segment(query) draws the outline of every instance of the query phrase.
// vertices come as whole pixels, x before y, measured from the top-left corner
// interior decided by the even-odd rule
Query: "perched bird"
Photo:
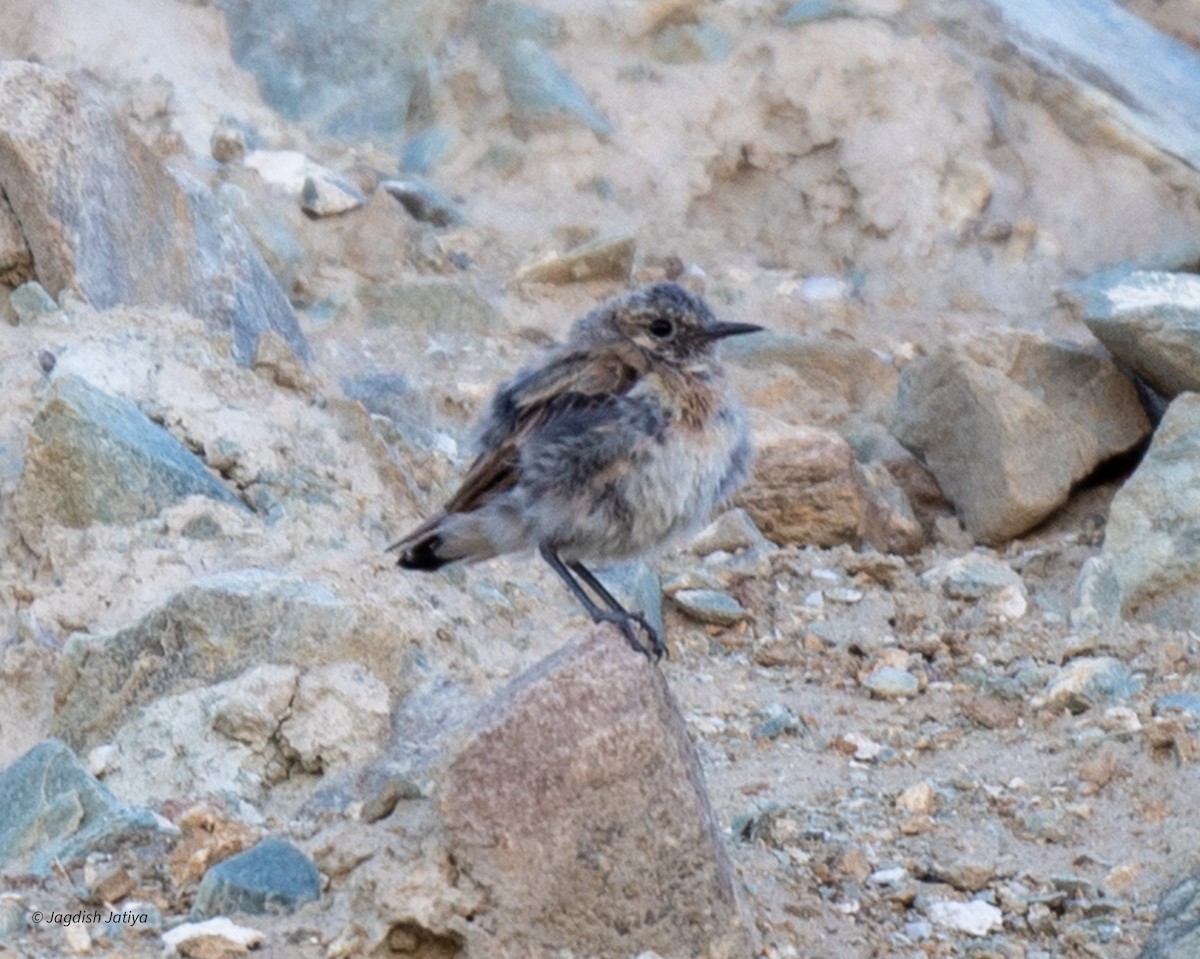
[[[392,546],[403,568],[431,571],[456,560],[476,560],[536,548],[596,622],[616,623],[634,649],[661,659],[666,646],[642,614],[627,612],[584,564],[623,561],[648,554],[702,526],[715,505],[727,498],[746,476],[751,450],[745,410],[714,353],[721,338],[760,331],[759,325],[718,321],[704,301],[674,283],[660,283],[609,299],[575,323],[566,342],[498,388],[479,428],[479,454],[445,507]],[[646,631],[649,649],[638,640],[634,624]]]

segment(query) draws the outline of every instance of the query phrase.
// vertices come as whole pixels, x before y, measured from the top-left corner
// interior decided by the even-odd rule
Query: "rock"
[[[541,283],[564,284],[601,279],[610,279],[628,282],[631,273],[636,247],[636,240],[632,236],[613,239],[602,239],[587,243],[561,255],[555,255],[521,267],[513,279],[518,283]]]
[[[232,957],[245,954],[261,945],[264,939],[263,933],[255,929],[239,926],[225,916],[198,922],[183,923],[162,935],[162,941],[167,955],[178,955],[196,959],[210,959],[214,957]]]
[[[992,598],[1006,589],[1014,588],[1026,595],[1026,590],[1023,580],[1008,564],[998,559],[977,553],[973,553],[966,556],[958,557],[937,565],[922,575],[922,581],[928,585],[940,586],[943,594],[950,599],[974,602]]]
[[[0,191],[6,193],[32,255],[37,280],[55,299],[70,290],[101,310],[118,305],[175,305],[205,320],[211,330],[232,333],[235,359],[248,365],[260,334],[269,328],[283,336],[300,358],[312,356],[288,302],[243,229],[204,185],[180,172],[168,172],[152,152],[115,119],[100,96],[56,72],[29,62],[0,63]]]
[[[277,838],[268,838],[249,849],[222,861],[208,870],[200,884],[191,913],[192,919],[202,919],[238,912],[255,915],[292,913],[304,903],[319,900],[321,891],[321,878],[313,862],[292,844]]]
[[[868,506],[862,538],[881,552],[899,555],[910,555],[920,551],[926,543],[926,534],[910,503],[907,494],[883,465],[858,463],[857,468],[863,482],[868,501]]]
[[[1139,954],[1138,959],[1192,959],[1200,949],[1200,876],[1193,875],[1172,886],[1159,899],[1153,931]]]
[[[848,6],[835,0],[798,0],[788,6],[779,19],[780,25],[788,27],[824,20],[853,16],[855,11]]]
[[[1149,144],[1198,168],[1200,159],[1200,54],[1158,31],[1136,15],[1107,0],[1072,0],[1065,4],[1050,0],[987,0],[1004,21],[1005,35],[1018,52],[1040,71],[1065,81],[1080,108],[1101,116],[1099,122],[1110,130],[1110,137],[1124,132],[1135,148]],[[1119,51],[1109,42],[1114,35],[1123,38]]]
[[[54,738],[40,743],[0,773],[0,806],[6,813],[0,820],[0,867],[11,863],[32,852],[30,868],[37,875],[47,875],[55,862],[69,863],[95,851],[110,851],[122,843],[150,838],[159,831],[158,819],[148,810],[133,808],[120,803],[107,788],[98,782],[65,744]]]
[[[26,451],[26,465],[17,494],[16,509],[28,541],[35,544],[41,539],[38,531],[48,522],[79,528],[97,523],[126,524],[157,515],[163,508],[195,494],[244,508],[244,504],[207,470],[201,460],[127,400],[101,392],[76,375],[67,374],[54,379],[47,400],[34,419]]]
[[[20,324],[28,325],[61,312],[59,305],[37,281],[30,281],[22,284],[12,291],[9,298],[10,304]]]
[[[0,191],[0,284],[12,287],[16,287],[33,279],[33,260],[21,229],[20,223],[4,195]]]
[[[1171,399],[1183,391],[1200,391],[1200,275],[1136,270],[1126,268],[1103,272],[1071,286],[1067,291],[1077,313],[1120,364],[1141,376],[1159,393]]]
[[[511,17],[512,11],[524,5],[504,4],[484,4],[472,22],[480,44],[499,69],[506,94],[511,105],[513,130],[524,139],[538,130],[579,124],[590,129],[602,139],[613,134],[612,125],[592,104],[586,95],[545,49],[544,25],[548,22],[544,17]],[[504,29],[496,29],[496,20],[509,15]]]
[[[359,208],[364,204],[365,198],[359,190],[347,181],[340,178],[310,174],[305,179],[300,195],[301,208],[307,214],[313,217],[323,217],[341,214]]]
[[[1192,693],[1171,693],[1158,697],[1155,701],[1152,708],[1152,714],[1156,716],[1176,712],[1184,713],[1193,721],[1200,721],[1200,694]]]
[[[499,325],[499,315],[494,307],[471,283],[460,280],[428,279],[414,279],[365,285],[359,288],[359,295],[369,323],[379,326],[393,326],[422,333],[479,333],[492,330]]]
[[[727,59],[731,49],[731,42],[727,33],[715,25],[701,23],[666,26],[655,38],[652,47],[652,55],[660,62],[670,64],[714,63]]]
[[[481,713],[441,784],[440,808],[448,847],[458,866],[486,891],[486,906],[464,930],[469,953],[506,958],[567,950],[592,956],[628,956],[633,943],[667,957],[749,957],[754,946],[737,897],[736,885],[705,790],[698,758],[661,672],[629,649],[617,630],[605,626],[547,658],[499,692]]]
[[[378,186],[397,199],[409,214],[415,219],[439,227],[463,226],[466,221],[453,202],[434,187],[416,180],[393,180],[382,181]]]
[[[74,635],[67,641],[60,675],[55,722],[57,734],[80,746],[92,746],[132,708],[201,680],[208,684],[228,680],[257,663],[303,664],[337,658],[358,658],[354,651],[367,654],[363,661],[373,669],[380,656],[370,653],[370,637],[357,635],[356,611],[319,584],[262,570],[247,569],[200,578],[129,627],[108,635]]]
[[[264,181],[280,187],[299,202],[304,212],[313,217],[337,215],[360,207],[366,202],[363,193],[349,181],[297,151],[255,150],[245,156],[243,162],[245,166],[256,171]]]
[[[285,118],[308,123],[317,130],[334,137],[396,145],[402,137],[412,101],[429,82],[428,63],[446,33],[450,9],[427,0],[397,5],[381,0],[357,0],[351,12],[336,0],[289,0],[265,10],[251,0],[220,0],[232,41],[233,56],[240,66],[256,75],[262,98]]]
[[[1001,331],[953,340],[940,346],[933,354],[906,367],[900,379],[893,426],[895,436],[922,457],[957,510],[965,527],[979,542],[1001,543],[1031,529],[1064,503],[1073,485],[1107,460],[1135,446],[1149,433],[1149,424],[1132,384],[1106,357],[1024,331]]]
[[[672,593],[672,599],[682,612],[690,618],[700,622],[720,626],[733,626],[739,623],[753,620],[753,615],[731,596],[715,590],[707,589],[683,589]]]
[[[615,598],[629,611],[641,613],[655,630],[660,638],[666,641],[662,585],[658,575],[652,564],[645,562],[630,562],[597,570],[596,575]]]
[[[1186,393],[1173,400],[1140,465],[1112,500],[1100,562],[1086,566],[1080,584],[1080,595],[1094,595],[1093,603],[1101,619],[1116,608],[1123,618],[1183,629],[1193,629],[1200,616],[1200,566],[1193,545],[1200,532],[1200,394]]]
[[[869,674],[863,681],[863,686],[876,696],[883,699],[911,698],[919,693],[919,681],[916,676],[903,669],[892,666],[882,666]]]
[[[357,663],[331,663],[308,671],[301,676],[290,706],[290,713],[279,728],[278,735],[304,771],[316,773],[323,772],[331,768],[365,761],[380,750],[389,733],[390,697],[387,685]]]
[[[777,421],[757,420],[753,428],[756,450],[751,479],[734,499],[772,542],[781,545],[810,545],[822,547],[859,542],[865,528],[868,503],[864,486],[856,468],[853,453],[846,441],[831,431],[813,427],[788,425]]]
[[[968,902],[950,901],[939,901],[931,903],[925,911],[933,924],[978,937],[1002,928],[1003,916],[1000,909],[982,900],[972,900]]]
[[[734,508],[723,512],[693,539],[689,547],[691,552],[700,556],[705,556],[718,551],[733,553],[745,549],[751,549],[767,545],[767,541],[744,509]]]
[[[1074,714],[1079,714],[1098,705],[1112,703],[1129,698],[1139,691],[1142,684],[1120,660],[1106,656],[1096,657],[1081,657],[1070,661],[1048,685],[1044,693],[1045,707],[1056,711],[1067,710]]]

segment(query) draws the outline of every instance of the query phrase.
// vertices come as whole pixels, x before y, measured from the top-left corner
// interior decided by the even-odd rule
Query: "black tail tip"
[[[449,560],[439,557],[436,552],[437,548],[440,544],[440,537],[433,536],[419,542],[410,548],[402,550],[397,561],[397,565],[402,568],[415,570],[430,571],[436,570],[447,564]]]

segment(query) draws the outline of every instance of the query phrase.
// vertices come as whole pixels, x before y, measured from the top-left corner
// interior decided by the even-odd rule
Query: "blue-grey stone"
[[[1192,959],[1200,954],[1200,872],[1179,882],[1162,894],[1158,903],[1154,928],[1137,959]]]
[[[778,703],[772,703],[761,710],[759,714],[763,720],[752,728],[751,735],[753,739],[775,739],[784,734],[799,731],[802,727],[802,722],[795,712],[784,704]]]
[[[597,571],[598,578],[622,605],[631,612],[641,613],[654,629],[661,639],[666,640],[661,582],[656,571],[649,563],[633,562],[613,566]]]
[[[19,286],[10,293],[10,304],[20,323],[27,324],[34,322],[41,318],[60,311],[59,305],[37,281],[30,281]]]
[[[181,171],[166,169],[159,158],[115,117],[99,93],[79,86],[64,74],[24,61],[0,63],[0,103],[21,102],[22,109],[0,108],[0,191],[6,195],[32,253],[38,281],[55,298],[68,289],[100,310],[123,305],[175,306],[203,319],[213,331],[232,334],[234,358],[245,367],[252,363],[259,336],[268,329],[278,333],[302,359],[312,356],[287,300],[244,230],[204,184]]]
[[[1153,715],[1161,715],[1171,712],[1184,712],[1193,720],[1200,720],[1200,694],[1185,692],[1164,695],[1155,700],[1152,709]]]
[[[405,209],[413,218],[439,227],[458,226],[466,222],[453,201],[431,185],[417,180],[384,180],[378,185],[398,200]]]
[[[789,6],[780,16],[779,23],[783,26],[793,26],[805,23],[854,16],[854,11],[850,7],[835,0],[798,0]]]
[[[1020,54],[1042,71],[1061,78],[1076,89],[1081,106],[1091,112],[1100,110],[1134,135],[1195,167],[1200,167],[1200,53],[1164,34],[1113,0],[988,0],[1006,24],[1006,36]]]
[[[734,598],[724,593],[709,589],[683,589],[672,594],[672,601],[689,617],[700,622],[722,626],[731,626],[744,621],[752,620],[753,616]]]
[[[286,0],[265,5],[251,0],[218,0],[229,28],[235,61],[256,76],[263,99],[286,119],[307,122],[321,132],[340,138],[398,144],[402,137],[413,97],[438,40],[437,5],[426,1],[398,3],[387,0]]]
[[[1082,657],[1069,662],[1048,685],[1045,692],[1047,704],[1053,710],[1065,709],[1074,714],[1079,714],[1100,704],[1119,702],[1136,694],[1141,688],[1141,680],[1132,674],[1122,662],[1112,657],[1103,656],[1099,657]]]
[[[150,811],[124,805],[89,773],[71,750],[56,738],[39,743],[0,774],[0,867],[32,853],[30,869],[36,875],[46,875],[55,861],[68,862],[81,859],[93,851],[112,851],[123,842],[149,838],[158,831],[157,821]]]
[[[1101,272],[1070,286],[1065,290],[1083,321],[1122,366],[1135,372],[1160,394],[1171,399],[1184,391],[1200,391],[1200,275],[1143,270],[1125,267]]]
[[[917,696],[919,690],[919,682],[916,676],[903,669],[896,667],[883,666],[871,673],[863,682],[863,686],[879,697],[886,699]]]
[[[208,870],[200,884],[191,914],[193,921],[240,912],[253,915],[293,913],[302,904],[320,899],[321,883],[319,873],[311,860],[290,843],[276,838],[268,838],[250,849],[224,860]]]
[[[407,173],[421,175],[427,175],[443,157],[447,154],[458,138],[457,131],[447,126],[433,125],[409,137],[401,147],[399,157],[401,170]]]
[[[727,58],[731,49],[731,40],[726,32],[714,25],[701,23],[670,26],[663,29],[655,38],[652,48],[653,57],[661,62],[671,64],[684,64],[721,61]]]
[[[202,462],[161,426],[156,425],[130,401],[103,393],[76,375],[64,375],[53,382],[48,400],[33,420],[33,432],[27,452],[25,472],[18,493],[24,516],[72,527],[85,527],[95,523],[129,523],[156,515],[165,507],[194,494],[238,506],[245,505],[205,468]]]

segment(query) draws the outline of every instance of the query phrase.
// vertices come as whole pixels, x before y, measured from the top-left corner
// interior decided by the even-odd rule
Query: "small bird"
[[[744,407],[716,357],[716,345],[722,338],[761,331],[755,324],[718,321],[704,301],[675,283],[662,282],[609,299],[575,323],[567,340],[496,390],[479,428],[479,452],[461,484],[442,509],[388,549],[399,553],[399,567],[429,571],[458,560],[474,561],[536,548],[596,622],[615,623],[635,650],[661,659],[667,647],[642,614],[626,611],[585,564],[620,562],[649,554],[699,528],[745,478],[752,452]],[[646,632],[649,649],[637,639],[635,624]]]

